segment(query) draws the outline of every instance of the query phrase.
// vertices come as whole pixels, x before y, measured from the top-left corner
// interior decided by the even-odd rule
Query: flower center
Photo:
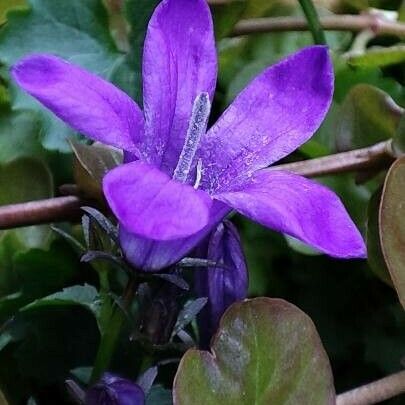
[[[206,130],[211,106],[208,93],[204,92],[197,96],[194,102],[184,145],[181,152],[178,162],[173,175],[173,179],[183,183],[187,181],[200,140]],[[201,178],[202,166],[200,160],[197,164],[197,169],[196,180],[193,188],[198,188]]]

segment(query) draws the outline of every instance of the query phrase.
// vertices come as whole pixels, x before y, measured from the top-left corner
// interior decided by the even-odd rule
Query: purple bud
[[[88,390],[86,394],[85,405],[143,405],[145,402],[145,396],[143,390],[136,384],[131,381],[114,375],[109,373],[105,373],[98,383],[97,383]]]
[[[228,306],[235,302],[246,298],[248,286],[248,275],[246,262],[238,232],[234,225],[228,221],[224,221],[210,235],[204,247],[200,247],[200,254],[204,253],[205,258],[211,261],[218,263],[220,267],[201,268],[195,272],[195,287],[197,295],[208,298],[207,304],[199,314],[198,319],[201,346],[208,347],[210,339],[217,329],[220,319]]]

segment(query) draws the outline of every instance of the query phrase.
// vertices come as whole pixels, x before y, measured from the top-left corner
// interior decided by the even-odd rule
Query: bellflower
[[[234,210],[268,227],[293,236],[331,256],[344,258],[365,257],[364,241],[337,196],[325,187],[292,173],[266,170],[267,166],[288,155],[310,138],[322,121],[330,105],[333,89],[333,71],[327,48],[320,46],[308,47],[286,58],[264,71],[247,86],[207,132],[206,127],[216,81],[217,63],[211,13],[205,0],[164,0],[156,9],[149,24],[144,44],[143,65],[143,111],[131,98],[108,82],[76,66],[51,55],[37,54],[26,57],[13,67],[12,74],[18,84],[73,128],[93,139],[123,149],[125,153],[125,163],[110,171],[104,178],[103,187],[107,201],[119,221],[121,244],[128,260],[142,270],[157,270],[174,263],[183,257],[205,237],[230,211]]]
[[[145,401],[145,396],[143,391],[140,386],[131,381],[106,372],[102,377],[99,382],[87,390],[85,400],[85,405],[144,405]]]
[[[238,232],[234,225],[228,221],[224,221],[211,233],[205,247],[205,252],[201,252],[202,248],[198,247],[198,257],[204,257],[221,265],[221,267],[212,267],[195,271],[195,289],[198,296],[207,297],[208,301],[206,305],[198,315],[198,323],[200,334],[200,339],[201,345],[205,348],[209,347],[210,339],[217,329],[220,319],[227,308],[236,301],[242,300],[247,297],[248,281],[248,275],[246,262]]]

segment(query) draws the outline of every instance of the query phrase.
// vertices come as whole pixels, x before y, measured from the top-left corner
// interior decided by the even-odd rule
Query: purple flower
[[[54,56],[46,55],[30,55],[14,66],[12,73],[18,84],[72,127],[91,138],[124,149],[126,163],[110,171],[104,178],[104,193],[112,210],[119,220],[121,244],[128,260],[142,270],[157,270],[174,263],[183,257],[205,237],[230,211],[234,210],[268,227],[293,236],[329,255],[342,258],[365,257],[365,247],[361,236],[337,196],[326,188],[302,177],[283,171],[268,171],[266,167],[289,154],[309,139],[322,121],[330,105],[333,89],[333,71],[327,48],[319,46],[305,48],[264,71],[248,85],[209,130],[205,131],[216,80],[217,63],[211,15],[206,0],[164,0],[156,9],[150,21],[145,41],[143,60],[143,110],[123,92],[98,77]]]
[[[128,380],[109,373],[105,373],[99,382],[86,391],[85,405],[143,405],[145,402],[145,398],[143,390],[136,384]]]
[[[195,271],[195,288],[198,296],[208,298],[208,302],[198,316],[198,321],[201,345],[205,348],[209,347],[210,339],[217,329],[221,317],[229,305],[237,301],[242,300],[247,297],[248,281],[248,275],[245,257],[242,248],[240,238],[236,229],[232,223],[228,221],[223,221],[211,234],[205,246],[205,253],[200,247],[198,253],[199,257],[204,257],[221,265],[221,267],[211,267],[207,269],[200,269]]]

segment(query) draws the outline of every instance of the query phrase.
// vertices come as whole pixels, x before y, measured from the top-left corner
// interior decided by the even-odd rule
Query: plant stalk
[[[405,37],[405,23],[389,21],[377,15],[364,14],[362,15],[349,15],[343,15],[325,16],[319,18],[320,25],[324,30],[333,31],[343,31],[360,32],[366,30],[370,30],[376,35],[389,35]],[[296,31],[308,31],[310,27],[306,19],[301,17],[290,16],[288,17],[281,17],[259,18],[247,19],[239,21],[235,26],[231,36],[237,36],[246,35],[256,33]]]
[[[336,405],[369,405],[376,404],[401,394],[405,392],[405,370],[368,384],[362,386],[341,394],[337,396]]]
[[[312,0],[298,0],[308,23],[308,26],[312,34],[315,44],[326,44],[326,39],[321,25],[319,19],[317,12]]]

